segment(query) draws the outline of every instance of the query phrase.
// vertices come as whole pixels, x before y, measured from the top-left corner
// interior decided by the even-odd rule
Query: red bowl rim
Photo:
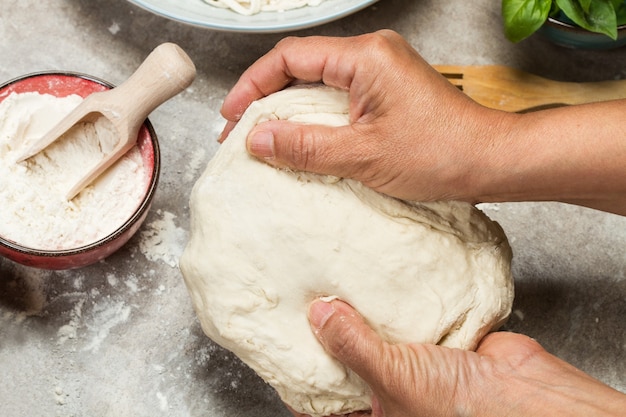
[[[160,173],[160,150],[156,133],[151,122],[147,118],[143,125],[148,131],[152,143],[154,159],[152,173],[149,186],[144,198],[131,217],[126,220],[116,231],[94,242],[77,248],[58,250],[49,250],[29,248],[5,239],[0,236],[0,245],[12,251],[20,252],[20,253],[42,257],[59,257],[89,252],[93,250],[106,245],[115,240],[121,235],[125,233],[150,207],[158,184]],[[69,71],[42,71],[26,74],[12,79],[0,84],[0,90],[4,89],[9,86],[27,79],[42,76],[70,76],[77,77],[100,84],[109,88],[114,88],[114,85],[97,77],[77,72]]]

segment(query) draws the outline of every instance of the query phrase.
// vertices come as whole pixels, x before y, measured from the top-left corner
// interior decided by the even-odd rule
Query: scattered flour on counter
[[[0,235],[4,238],[28,247],[47,250],[69,249],[87,245],[107,236],[129,219],[143,198],[147,177],[140,152],[137,147],[133,148],[110,169],[72,200],[67,202],[66,195],[75,182],[96,164],[112,144],[106,141],[113,136],[117,143],[117,136],[111,133],[106,119],[100,118],[96,123],[79,123],[42,152],[21,163],[15,162],[19,155],[35,140],[41,137],[83,100],[80,96],[72,95],[61,98],[50,95],[31,92],[18,94],[12,93],[0,102],[0,211]]]
[[[66,403],[66,396],[69,394],[65,394],[62,387],[58,386],[57,385],[54,389],[54,393],[55,401],[57,405],[65,405]]]
[[[73,284],[74,289],[79,290],[80,290],[83,288],[84,282],[84,276],[80,275],[74,279]]]
[[[69,339],[76,339],[77,335],[77,330],[80,325],[82,318],[82,311],[86,298],[83,298],[76,303],[73,309],[70,314],[70,319],[68,324],[64,325],[57,330],[58,344],[62,345]]]
[[[121,29],[120,24],[114,21],[109,27],[108,29],[109,31],[112,35],[116,35]]]
[[[157,296],[163,295],[166,289],[164,285],[159,285],[159,286],[154,292]]]
[[[160,261],[174,268],[178,266],[178,261],[184,249],[186,243],[187,233],[184,229],[177,227],[174,220],[177,217],[172,213],[165,211],[158,210],[157,214],[161,216],[161,219],[153,221],[145,226],[144,230],[140,232],[141,239],[139,243],[139,248],[146,258],[154,262]]]
[[[82,350],[97,353],[102,343],[109,335],[113,328],[128,321],[131,313],[131,307],[120,301],[104,301],[95,305],[92,312],[93,317],[91,322],[85,324],[90,333],[91,341]]]
[[[159,403],[159,407],[161,411],[166,411],[168,408],[168,401],[166,395],[162,394],[161,392],[157,392],[156,395],[157,398]]]
[[[104,341],[109,335],[113,328],[128,321],[133,305],[127,304],[124,300],[114,299],[109,296],[102,296],[98,290],[92,289],[85,292],[65,293],[58,296],[75,300],[69,312],[69,320],[59,327],[56,334],[58,345],[63,345],[70,340],[74,340],[81,346],[80,350],[84,351],[97,352]],[[132,273],[127,276],[119,277],[112,273],[108,273],[105,280],[111,288],[119,287],[121,283],[132,293],[136,293],[140,290],[138,277]],[[92,304],[91,299],[98,299],[98,301]]]
[[[184,176],[184,181],[191,181],[195,179],[197,172],[202,168],[203,170],[205,159],[206,153],[203,149],[197,152],[194,152],[187,164],[187,169]]]
[[[112,287],[115,287],[118,283],[118,278],[113,274],[110,273],[106,276],[108,284]]]
[[[138,280],[136,276],[134,274],[130,274],[124,282],[124,283],[129,290],[133,293],[137,293],[139,290]]]

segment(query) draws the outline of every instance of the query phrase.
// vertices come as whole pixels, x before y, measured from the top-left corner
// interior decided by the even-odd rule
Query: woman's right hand
[[[251,102],[297,82],[319,82],[348,91],[350,100],[350,125],[342,127],[302,125],[284,121],[270,121],[258,125],[248,137],[248,151],[270,164],[355,179],[380,192],[403,199],[420,201],[457,200],[473,202],[538,201],[558,201],[572,203],[626,215],[626,153],[623,117],[626,106],[626,99],[552,109],[524,114],[514,114],[483,107],[466,96],[428,65],[414,49],[397,33],[385,29],[376,33],[346,38],[318,37],[286,38],[244,72],[223,103],[222,114],[229,121],[221,137],[222,141]]]
[[[473,201],[479,193],[474,184],[475,163],[484,151],[492,149],[491,140],[502,136],[492,132],[508,114],[487,109],[473,102],[425,62],[415,50],[397,33],[385,30],[374,33],[350,38],[309,37],[305,38],[286,38],[245,72],[226,98],[221,112],[229,122],[221,138],[224,138],[251,102],[277,91],[294,82],[319,82],[350,91],[350,125],[339,128],[295,124],[290,122],[272,121],[259,124],[248,137],[248,151],[273,165],[356,179],[377,191],[408,200],[428,200],[451,199]]]

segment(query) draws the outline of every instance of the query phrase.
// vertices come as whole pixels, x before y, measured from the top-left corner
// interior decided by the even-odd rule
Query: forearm
[[[497,141],[487,137],[481,140],[490,140],[489,152],[476,158],[478,165],[475,180],[478,199],[485,202],[508,201],[559,201],[577,204],[626,215],[626,125],[623,121],[626,113],[626,100],[567,107],[520,115],[500,115],[501,120],[490,121],[500,129]]]
[[[537,342],[524,336],[505,332],[495,332],[484,338],[476,352],[481,358],[472,369],[470,390],[457,390],[458,409],[468,411],[465,415],[522,417],[543,416],[584,417],[588,416],[607,417],[623,416],[626,409],[626,395],[608,386],[543,349]]]
[[[623,416],[626,409],[626,395],[615,390],[605,385],[567,364],[562,363],[561,373],[557,373],[559,365],[540,374],[535,371],[542,371],[541,366],[528,367],[533,373],[524,372],[520,375],[501,382],[500,387],[508,387],[501,391],[501,401],[489,403],[493,405],[499,403],[502,407],[490,408],[479,415],[489,415],[498,416],[503,415],[525,417],[533,416],[574,417],[585,417],[589,416],[604,417],[616,417]],[[553,358],[552,362],[561,362],[559,359]]]
[[[523,388],[509,380],[504,383],[514,388],[500,394],[493,390],[490,395],[502,395],[495,401],[491,399],[483,402],[484,407],[474,415],[479,416],[492,416],[529,417],[540,416],[563,417],[619,417],[623,415],[626,405],[626,396],[609,388],[585,390],[571,385],[565,386],[556,386],[547,384],[535,385],[530,385],[531,381],[526,381],[529,385]],[[576,384],[572,380],[571,384]]]

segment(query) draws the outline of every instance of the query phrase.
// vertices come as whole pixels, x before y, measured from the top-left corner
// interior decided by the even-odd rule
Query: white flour
[[[176,226],[174,220],[176,216],[168,211],[163,212],[159,210],[157,213],[161,218],[147,224],[141,232],[141,240],[139,244],[139,248],[146,258],[154,262],[161,261],[173,268],[177,267],[179,259],[184,249],[184,246],[187,239],[187,234],[185,230]]]
[[[82,349],[86,351],[97,352],[103,342],[109,335],[112,329],[117,326],[128,321],[131,313],[131,307],[127,305],[122,301],[112,301],[105,299],[93,306],[91,322],[84,323],[89,333],[88,337],[92,340]]]
[[[60,98],[48,94],[30,93],[12,94],[0,103],[0,215],[0,236],[27,247],[48,250],[69,249],[87,245],[107,236],[129,219],[141,201],[146,187],[146,175],[139,150],[135,147],[94,183],[69,202],[65,198],[66,193],[76,181],[98,161],[112,144],[104,140],[111,137],[107,123],[80,123],[42,152],[22,163],[15,163],[16,159],[29,143],[41,137],[63,117],[79,104],[82,98],[76,95]]]

